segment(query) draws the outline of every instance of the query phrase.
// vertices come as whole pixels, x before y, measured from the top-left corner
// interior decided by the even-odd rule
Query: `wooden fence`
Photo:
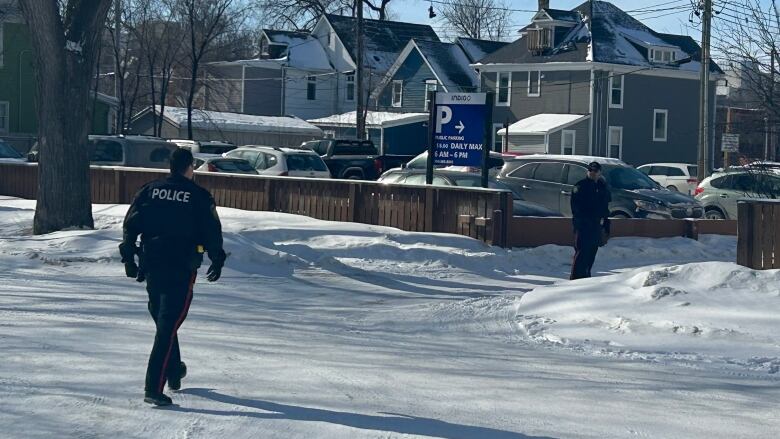
[[[780,200],[746,200],[738,202],[738,226],[739,234],[738,240],[737,263],[753,269],[780,269]]]
[[[329,221],[344,221],[394,227],[408,231],[452,233],[473,237],[492,245],[506,246],[508,225],[512,214],[512,200],[510,192],[476,188],[385,185],[374,182],[212,174],[197,174],[194,180],[211,192],[219,206],[258,211],[271,211],[302,215]],[[134,195],[145,183],[165,176],[167,172],[155,170],[102,167],[91,167],[92,202],[100,204],[130,203]],[[0,163],[0,194],[35,200],[37,191],[37,165]]]

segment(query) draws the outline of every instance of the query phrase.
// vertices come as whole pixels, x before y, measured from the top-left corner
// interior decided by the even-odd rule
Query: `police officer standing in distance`
[[[163,391],[167,380],[170,390],[180,390],[182,378],[186,375],[186,365],[181,361],[177,333],[187,314],[192,298],[197,271],[202,262],[204,250],[208,252],[211,265],[207,272],[207,279],[211,282],[218,280],[226,258],[220,223],[213,198],[208,191],[193,182],[194,160],[190,151],[178,148],[170,156],[170,175],[165,179],[149,183],[138,192],[125,217],[123,240],[119,247],[127,276],[147,283],[148,309],[156,325],[156,334],[147,367],[144,402],[160,406],[169,405],[173,402]],[[135,243],[139,235],[141,239],[140,249]],[[139,265],[134,259],[139,255]]]
[[[609,207],[611,200],[611,195],[608,187],[601,175],[601,165],[597,162],[591,162],[587,168],[587,177],[576,184],[572,191],[571,206],[575,236],[575,254],[570,279],[572,280],[591,277],[591,271],[599,247],[605,244],[610,232]]]

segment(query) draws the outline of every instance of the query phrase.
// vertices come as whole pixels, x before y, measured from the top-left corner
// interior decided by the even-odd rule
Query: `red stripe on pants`
[[[160,379],[158,386],[159,393],[163,392],[166,379],[166,374],[167,366],[171,352],[174,339],[176,338],[177,332],[188,312],[193,295],[193,289],[197,273],[193,272],[184,305],[180,315],[176,322],[169,341],[169,346],[161,368]]]

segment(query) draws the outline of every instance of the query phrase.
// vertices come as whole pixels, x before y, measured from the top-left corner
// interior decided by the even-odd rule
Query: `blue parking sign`
[[[436,101],[433,120],[435,124],[433,132],[434,165],[479,167],[482,163],[485,133],[485,120],[487,116],[486,99],[486,93],[436,93]]]

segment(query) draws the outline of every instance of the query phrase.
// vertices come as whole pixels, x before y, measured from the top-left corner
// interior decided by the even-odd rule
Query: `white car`
[[[698,179],[697,165],[678,163],[654,163],[641,166],[636,169],[645,174],[658,183],[669,190],[681,192],[689,195],[694,193],[699,182]]]
[[[227,173],[253,175],[259,174],[250,163],[244,159],[223,157],[217,154],[193,154],[195,163],[195,172],[206,172]]]
[[[260,175],[283,176],[311,178],[331,178],[330,171],[320,156],[312,150],[262,146],[246,145],[223,154],[224,157],[239,158],[249,161]]]

